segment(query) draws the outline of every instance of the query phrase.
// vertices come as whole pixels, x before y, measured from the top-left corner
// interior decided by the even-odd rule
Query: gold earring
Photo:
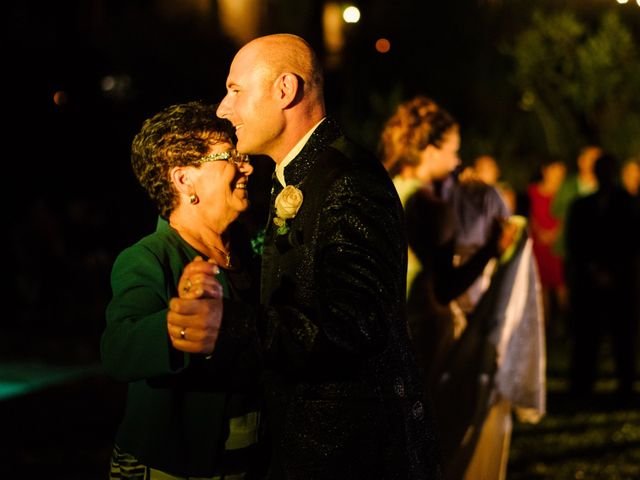
[[[194,193],[195,194],[191,194],[189,198],[191,204],[194,205],[198,203],[199,201],[199,200],[198,196]]]

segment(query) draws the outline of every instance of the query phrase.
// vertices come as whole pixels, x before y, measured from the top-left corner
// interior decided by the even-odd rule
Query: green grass
[[[635,396],[631,399],[620,400],[615,394],[616,381],[612,377],[613,367],[607,346],[603,349],[598,380],[593,395],[583,398],[573,398],[568,394],[566,348],[550,344],[548,358],[548,414],[536,425],[515,422],[511,445],[509,466],[507,476],[509,480],[567,479],[604,480],[640,479],[640,385],[636,381]]]

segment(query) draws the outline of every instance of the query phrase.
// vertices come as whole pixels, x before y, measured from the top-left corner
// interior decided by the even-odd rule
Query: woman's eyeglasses
[[[202,157],[196,162],[200,164],[208,162],[219,161],[226,161],[237,166],[239,166],[245,163],[249,162],[249,156],[245,154],[239,154],[236,150],[226,151],[227,152],[213,153]]]

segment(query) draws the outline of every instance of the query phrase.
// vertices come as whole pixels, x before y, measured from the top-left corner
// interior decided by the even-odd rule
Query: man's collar
[[[306,144],[313,133],[320,124],[324,121],[326,117],[324,117],[311,128],[289,152],[285,157],[280,163],[276,165],[275,169],[275,173],[276,177],[282,186],[285,187],[286,185],[286,181],[284,175],[284,170],[287,165],[299,154]]]

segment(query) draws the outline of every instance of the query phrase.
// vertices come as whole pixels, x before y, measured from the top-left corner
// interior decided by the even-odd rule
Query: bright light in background
[[[325,47],[329,55],[338,55],[344,46],[344,24],[342,20],[342,10],[339,4],[335,2],[329,2],[324,5],[322,22],[323,20],[323,35]]]
[[[343,12],[343,18],[346,23],[357,23],[360,19],[360,11],[357,7],[353,6],[348,6],[350,7],[345,8]]]
[[[53,96],[53,101],[55,105],[60,106],[61,106],[67,103],[68,99],[67,93],[63,91],[56,91]]]
[[[101,79],[100,87],[105,96],[115,99],[124,99],[132,94],[132,80],[130,76],[126,74],[118,74],[114,75],[107,75]]]
[[[536,101],[535,95],[532,91],[528,90],[523,93],[521,100],[520,98],[520,107],[525,111],[531,111],[533,108]]]
[[[620,4],[624,4],[628,3],[628,0],[618,0],[616,1]]]
[[[258,36],[260,28],[261,15],[263,11],[261,4],[266,3],[261,0],[218,0],[218,13],[222,30],[239,46]]]
[[[391,45],[389,40],[385,38],[381,38],[376,41],[375,46],[376,50],[380,53],[386,53],[390,51]]]
[[[108,75],[103,78],[101,82],[101,87],[104,92],[108,92],[113,90],[114,89],[116,85],[116,81],[114,77],[110,75]]]

